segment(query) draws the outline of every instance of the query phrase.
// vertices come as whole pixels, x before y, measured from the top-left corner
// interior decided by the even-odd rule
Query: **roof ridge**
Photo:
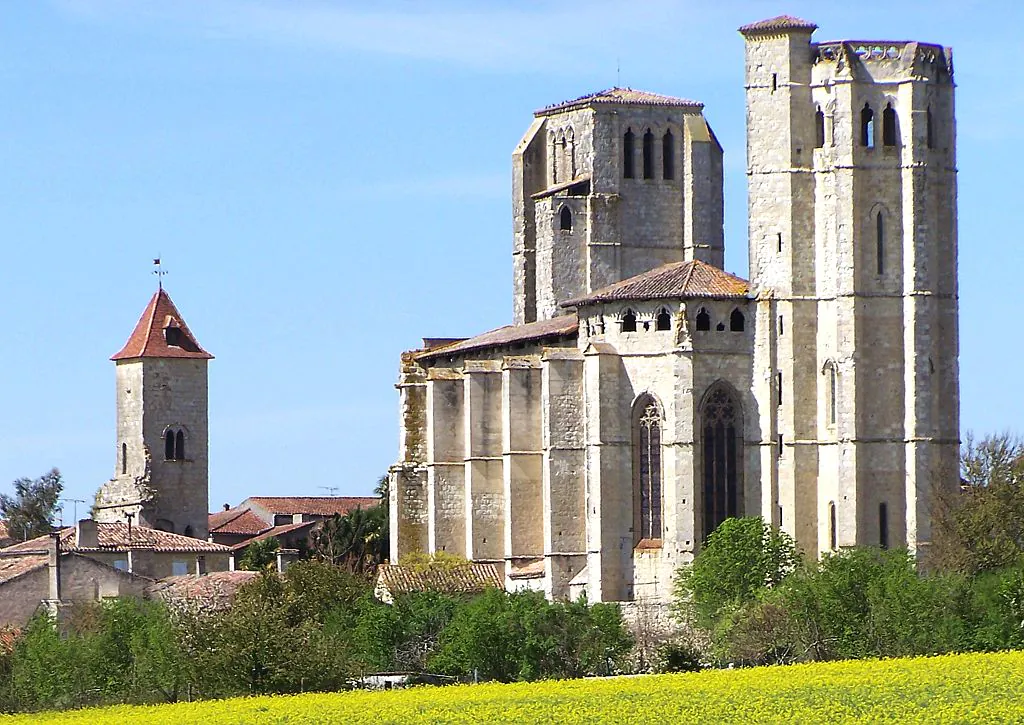
[[[696,262],[699,261],[695,259],[690,261],[689,268],[686,277],[682,286],[684,292],[688,290],[693,276],[696,268]]]

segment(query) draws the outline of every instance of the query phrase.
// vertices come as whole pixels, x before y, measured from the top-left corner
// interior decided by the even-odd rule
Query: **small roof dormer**
[[[154,294],[125,345],[110,359],[116,361],[141,358],[176,358],[213,359],[213,355],[204,350],[191,332],[166,291],[161,288]]]

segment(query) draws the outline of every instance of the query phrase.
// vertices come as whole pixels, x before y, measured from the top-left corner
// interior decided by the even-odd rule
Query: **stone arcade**
[[[424,340],[424,348],[403,354],[399,381],[401,420],[399,461],[391,468],[391,556],[445,550],[499,566],[508,588],[532,587],[554,598],[586,595],[591,601],[666,600],[676,566],[690,560],[708,534],[729,515],[760,515],[792,534],[809,555],[851,545],[908,546],[919,553],[928,545],[933,488],[956,485],[959,438],[955,130],[951,50],[930,43],[874,41],[811,42],[814,24],[785,16],[741,27],[746,44],[749,282],[724,272],[722,151],[697,102],[618,87],[540,110],[514,152],[514,324],[463,340]]]

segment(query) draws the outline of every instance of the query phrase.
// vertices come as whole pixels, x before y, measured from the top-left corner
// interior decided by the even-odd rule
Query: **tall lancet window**
[[[742,447],[742,408],[733,392],[725,384],[717,383],[707,393],[701,409],[702,450],[703,536],[704,541],[726,518],[740,516],[743,456]]]
[[[635,167],[634,156],[635,136],[631,129],[627,129],[623,137],[623,177],[629,179],[635,178]]]
[[[634,474],[634,537],[644,540],[660,540],[662,536],[662,478],[661,433],[662,416],[660,407],[654,397],[644,394],[634,404],[633,422]]]

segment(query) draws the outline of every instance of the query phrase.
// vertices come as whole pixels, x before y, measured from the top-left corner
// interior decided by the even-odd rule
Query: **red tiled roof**
[[[578,318],[572,314],[520,325],[508,325],[450,345],[431,349],[417,355],[417,359],[422,360],[492,347],[535,341],[551,337],[562,337],[576,334],[578,327]]]
[[[251,510],[234,508],[230,510],[209,514],[208,529],[211,534],[238,535],[256,535],[268,530],[271,526]]]
[[[356,508],[369,508],[380,504],[380,499],[376,497],[290,497],[255,496],[244,500],[238,508],[242,508],[249,504],[255,505],[272,514],[301,514],[323,516],[343,515]]]
[[[320,521],[309,521],[276,526],[272,527],[258,535],[238,543],[231,546],[232,551],[238,551],[245,548],[253,543],[289,533],[300,529],[312,527],[320,523]]]
[[[392,564],[381,564],[378,568],[377,587],[384,586],[393,595],[412,592],[433,591],[448,593],[476,593],[490,587],[503,588],[503,583],[495,566],[491,564],[469,563],[465,565],[448,567],[436,566],[417,568]]]
[[[609,104],[632,105],[685,107],[697,109],[703,108],[703,104],[698,101],[668,96],[630,88],[614,87],[593,93],[545,107],[535,112],[535,116],[548,115],[552,113],[595,104],[605,105]]]
[[[46,566],[48,562],[48,555],[44,553],[27,553],[20,556],[0,556],[0,585],[28,573],[37,570]]]
[[[696,297],[719,298],[745,297],[749,290],[749,282],[704,262],[693,260],[666,264],[593,292],[585,296],[562,303],[563,307],[577,306],[590,303],[617,300],[642,300],[666,298],[691,298]]]
[[[738,29],[740,33],[749,34],[771,33],[777,31],[793,29],[809,30],[814,31],[818,26],[812,22],[788,15],[781,15],[776,17],[759,21],[742,26]]]
[[[227,553],[231,551],[228,547],[203,540],[144,527],[133,526],[131,530],[131,549],[150,549],[161,552]],[[77,527],[67,527],[60,530],[61,551],[128,550],[128,526],[124,523],[96,523],[98,547],[79,547]],[[45,550],[48,545],[48,537],[43,536],[8,547],[3,552],[32,551]]]
[[[183,358],[210,359],[214,357],[204,350],[191,332],[166,291],[161,288],[151,299],[141,316],[134,330],[123,348],[110,359],[117,360],[140,358]],[[165,329],[178,329],[176,344],[171,345],[166,338]]]
[[[147,587],[147,594],[154,599],[158,599],[172,605],[196,605],[201,612],[221,611],[230,607],[239,588],[257,578],[261,573],[250,571],[235,571],[231,572],[213,572],[202,575],[186,575],[166,578]]]
[[[9,652],[13,651],[15,642],[22,631],[18,628],[4,627],[0,629],[0,651]]]

